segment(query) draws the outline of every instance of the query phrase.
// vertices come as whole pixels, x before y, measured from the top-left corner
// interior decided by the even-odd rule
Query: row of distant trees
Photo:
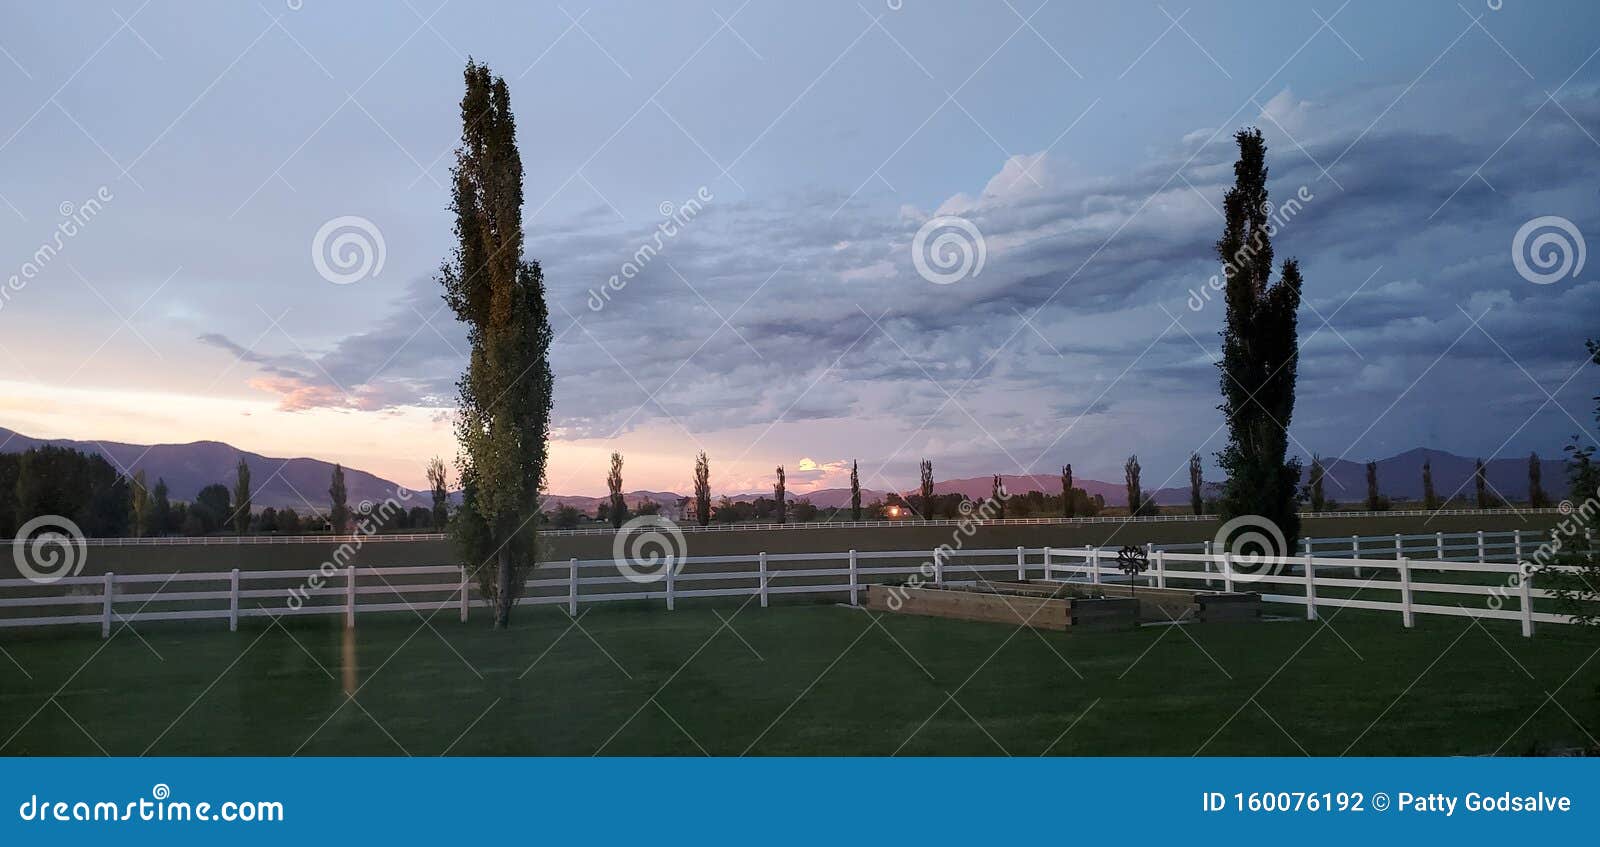
[[[202,536],[216,534],[292,534],[324,531],[349,532],[357,521],[369,522],[362,531],[442,531],[449,519],[446,479],[442,462],[435,458],[428,467],[432,505],[372,510],[370,515],[351,510],[342,466],[336,464],[331,472],[327,510],[265,507],[254,509],[251,468],[241,456],[231,486],[221,481],[204,486],[187,500],[174,497],[163,477],[151,484],[143,470],[124,475],[102,456],[48,445],[13,454],[0,454],[0,537],[13,537],[22,526],[36,517],[59,516],[71,520],[89,537]]]
[[[1476,460],[1472,480],[1473,492],[1470,498],[1463,493],[1446,499],[1439,497],[1433,479],[1430,460],[1425,459],[1421,468],[1422,496],[1419,506],[1432,512],[1448,505],[1489,510],[1509,507],[1509,502],[1488,483],[1485,463],[1481,458]],[[1326,471],[1323,459],[1314,455],[1309,471],[1309,478],[1301,498],[1312,512],[1335,511],[1340,507],[1336,501],[1326,496],[1325,485]],[[1543,486],[1542,473],[1543,462],[1536,451],[1528,457],[1528,505],[1532,508],[1548,508],[1553,502]],[[1389,511],[1395,504],[1381,492],[1377,462],[1367,462],[1365,468],[1366,489],[1364,506],[1367,511]]]

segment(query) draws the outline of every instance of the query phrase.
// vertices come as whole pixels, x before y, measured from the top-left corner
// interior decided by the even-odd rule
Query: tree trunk
[[[512,553],[507,544],[502,544],[497,556],[497,588],[494,615],[494,629],[504,629],[509,627],[512,602],[513,570]]]

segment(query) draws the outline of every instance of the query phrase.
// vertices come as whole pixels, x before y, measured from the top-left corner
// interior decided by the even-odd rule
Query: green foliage
[[[475,511],[457,541],[493,607],[495,628],[509,626],[511,609],[538,554],[536,516],[546,468],[553,379],[548,360],[551,338],[541,265],[523,258],[523,174],[508,86],[485,66],[469,60],[463,75],[465,90],[460,105],[461,139],[452,173],[455,251],[439,272],[446,302],[466,326],[470,352],[467,370],[459,382],[458,461],[462,483],[475,493],[462,507]],[[492,558],[495,562],[492,578],[483,572]]]
[[[175,528],[172,523],[172,506],[170,500],[168,488],[163,478],[159,478],[151,494],[151,501],[148,518],[142,534],[149,536],[159,536],[171,531]]]
[[[701,450],[696,459],[694,473],[694,492],[695,515],[700,526],[705,526],[709,524],[711,517],[710,484],[709,479],[709,461],[705,452]]]
[[[776,480],[774,486],[775,517],[778,524],[785,524],[787,516],[786,487],[786,479],[784,467],[780,465],[776,469]]]
[[[248,534],[252,515],[250,470],[245,459],[241,455],[236,470],[236,480],[233,497],[235,506],[231,517],[235,532],[240,535]]]
[[[439,457],[435,456],[427,463],[426,474],[430,488],[432,502],[431,521],[433,527],[442,530],[448,525],[449,512],[448,503],[447,473],[444,463]]]
[[[862,514],[861,493],[857,462],[853,459],[850,478],[851,500],[851,521],[862,521]]]
[[[1297,314],[1303,283],[1297,261],[1285,260],[1278,282],[1272,283],[1273,261],[1268,205],[1266,147],[1258,129],[1244,129],[1235,134],[1240,156],[1234,167],[1235,184],[1224,197],[1225,229],[1216,246],[1226,278],[1225,298],[1227,311],[1222,336],[1222,358],[1219,364],[1222,402],[1219,406],[1225,417],[1230,440],[1217,457],[1226,479],[1220,503],[1221,521],[1251,514],[1268,519],[1281,530],[1291,550],[1296,544],[1300,527],[1296,504],[1300,470],[1299,459],[1286,459],[1288,432],[1294,409],[1298,359]]]
[[[1204,514],[1205,503],[1203,495],[1203,468],[1202,461],[1198,453],[1191,453],[1189,461],[1189,469],[1191,504],[1192,514],[1197,515]]]
[[[344,473],[341,464],[335,464],[331,477],[329,492],[330,502],[329,520],[335,533],[347,533],[350,516],[347,498],[347,491]]]
[[[932,509],[934,490],[933,467],[931,461],[925,458],[920,461],[919,469],[920,473],[919,502],[916,511],[925,519],[933,518]]]
[[[1071,518],[1075,516],[1076,499],[1073,495],[1073,473],[1071,463],[1062,467],[1061,476],[1061,505],[1062,509],[1061,513],[1064,518]]]
[[[623,482],[622,475],[623,459],[621,453],[613,452],[611,456],[611,465],[607,480],[609,495],[609,502],[606,511],[611,523],[614,528],[620,528],[629,516],[626,501],[622,490]]]
[[[231,515],[231,501],[229,489],[223,484],[215,483],[205,487],[198,492],[188,509],[184,530],[185,534],[195,535],[215,532],[226,525]]]
[[[1425,459],[1422,466],[1423,504],[1424,509],[1432,511],[1440,508],[1440,502],[1435,489],[1431,469],[1431,460]]]
[[[8,538],[33,517],[53,515],[69,518],[89,537],[115,537],[129,534],[132,527],[131,494],[128,480],[117,472],[103,457],[65,448],[46,445],[20,453],[0,454],[0,529]]]
[[[1377,461],[1369,461],[1365,466],[1367,490],[1366,507],[1367,511],[1388,511],[1391,505],[1388,498],[1381,495],[1379,486]]]
[[[149,494],[146,484],[146,477],[144,469],[134,472],[130,490],[130,504],[131,518],[129,530],[136,537],[144,535],[144,530],[148,523],[149,511]]]

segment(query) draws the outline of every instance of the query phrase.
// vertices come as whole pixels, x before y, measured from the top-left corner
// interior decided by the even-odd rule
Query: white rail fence
[[[271,535],[169,536],[133,538],[87,538],[84,542],[91,546],[178,546],[316,544],[395,542],[446,541],[447,536],[441,533],[376,533],[369,535]],[[903,527],[959,527],[971,519],[947,519],[927,520],[903,519],[899,520],[843,521],[774,524],[712,524],[701,526],[685,521],[677,525],[685,533],[708,533],[775,530],[792,531],[836,529]],[[1172,514],[1130,517],[1125,516],[1009,518],[984,521],[984,525],[1011,526],[1193,523],[1215,521],[1216,515]],[[1395,510],[1378,512],[1356,511],[1301,513],[1301,519],[1322,521],[1383,517],[1517,516],[1565,514],[1556,508],[1538,509],[1460,510]],[[571,529],[541,528],[541,534],[564,537],[613,534],[616,530],[608,526]]]
[[[1308,620],[1327,607],[1398,612],[1408,628],[1418,614],[1519,620],[1523,636],[1533,636],[1535,623],[1570,623],[1569,617],[1536,608],[1555,596],[1522,577],[1518,562],[1534,552],[1541,538],[1516,531],[1306,539],[1305,549],[1271,574],[1245,573],[1234,567],[1233,554],[1209,552],[1206,545],[1147,545],[1150,567],[1139,583],[1159,587],[1261,591],[1266,602],[1303,607]],[[286,570],[66,577],[45,585],[25,579],[0,579],[0,628],[99,624],[103,638],[119,623],[225,619],[233,631],[241,619],[307,615],[341,615],[350,628],[361,614],[402,611],[431,617],[448,610],[467,622],[471,609],[487,606],[465,567],[452,564]],[[683,598],[754,597],[765,608],[774,595],[834,595],[856,606],[868,584],[919,575],[934,582],[976,582],[996,577],[1125,584],[1129,578],[1116,567],[1117,549],[1090,546],[918,551],[858,551],[685,557],[680,568],[647,585],[627,577],[612,558],[540,563],[526,582],[522,605],[561,605],[573,617],[582,603],[661,600],[669,611]]]

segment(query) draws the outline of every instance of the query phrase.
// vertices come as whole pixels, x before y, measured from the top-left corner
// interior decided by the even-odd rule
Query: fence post
[[[568,606],[569,616],[576,619],[579,599],[579,567],[577,558],[573,557],[569,559],[568,590]]]
[[[1050,581],[1054,579],[1053,570],[1052,548],[1048,546],[1043,548],[1043,580]]]
[[[939,548],[934,548],[932,554],[935,575],[934,580],[936,584],[944,584],[944,564],[939,552]]]
[[[1522,557],[1522,531],[1519,529],[1514,531],[1514,560],[1520,564]]]
[[[1532,586],[1533,574],[1531,569],[1521,568],[1519,563],[1520,579],[1520,609],[1522,636],[1532,638],[1534,630],[1532,603]]]
[[[1409,560],[1403,557],[1397,557],[1399,562],[1402,602],[1402,615],[1404,627],[1409,628],[1414,626],[1413,603],[1410,573]]]
[[[356,565],[349,565],[346,569],[346,629],[353,629],[355,625],[357,595],[356,591],[357,575]]]
[[[468,621],[470,604],[469,599],[469,590],[468,573],[464,564],[461,568],[461,578],[459,586],[459,596],[458,601],[460,622],[465,623]]]
[[[1476,532],[1477,554],[1477,559],[1480,564],[1486,563],[1486,555],[1485,536],[1484,531],[1480,530]]]
[[[229,618],[229,632],[237,631],[239,612],[240,586],[240,572],[238,568],[233,568],[230,574],[230,595]]]
[[[1100,552],[1099,548],[1092,548],[1090,560],[1092,577],[1093,584],[1101,584],[1100,561]]]
[[[858,605],[858,572],[857,553],[855,549],[850,549],[849,555],[850,604],[854,606]]]
[[[113,605],[115,585],[114,573],[108,572],[104,575],[103,594],[102,623],[102,638],[109,638],[113,614]]]
[[[1231,594],[1234,590],[1234,578],[1231,557],[1231,550],[1223,552],[1223,570],[1225,591]]]
[[[1352,547],[1352,559],[1359,564],[1355,565],[1354,573],[1356,578],[1361,578],[1361,570],[1359,563],[1361,554],[1360,543],[1360,536],[1356,534],[1351,535]]]
[[[1402,559],[1404,556],[1403,536],[1399,533],[1394,534],[1394,550],[1396,559]]]
[[[1164,550],[1156,550],[1154,554],[1157,583],[1157,588],[1166,589],[1166,575],[1164,563]]]
[[[1209,540],[1204,542],[1204,551],[1205,559],[1203,563],[1204,570],[1207,575],[1205,582],[1207,588],[1214,588],[1214,581],[1210,575],[1213,569],[1212,566],[1213,542]]]
[[[1027,581],[1026,568],[1025,548],[1019,545],[1016,549],[1016,559],[1018,574],[1018,581]]]
[[[764,551],[758,555],[759,569],[758,585],[759,603],[760,607],[764,608],[768,607],[769,598],[768,595],[768,572],[767,553]]]
[[[1435,532],[1436,561],[1441,561],[1445,558],[1443,532]]]
[[[675,563],[669,563],[666,569],[666,607],[667,611],[673,611],[675,608],[675,568],[671,566]]]
[[[1305,558],[1304,567],[1306,610],[1307,620],[1317,620],[1317,600],[1313,556],[1309,549],[1310,545],[1308,540],[1308,548]]]

